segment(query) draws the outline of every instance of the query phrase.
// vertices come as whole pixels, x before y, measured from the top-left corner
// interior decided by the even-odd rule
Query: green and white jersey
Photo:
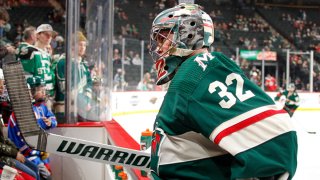
[[[77,87],[77,89],[78,93],[82,93],[87,94],[87,93],[91,94],[92,86],[92,81],[89,69],[85,62],[83,61],[76,63],[75,64],[73,59],[71,65],[72,67],[71,74],[73,75],[72,80],[77,79],[77,82],[72,82],[71,84],[72,88]],[[65,81],[66,81],[65,77],[66,77],[65,71],[66,61],[65,56],[61,56],[56,65],[55,72],[56,76],[57,86],[56,96],[55,98],[56,102],[64,103],[64,99],[66,87]],[[77,78],[73,77],[77,74]]]
[[[33,76],[38,76],[44,79],[44,80],[46,84],[46,88],[49,96],[54,96],[54,88],[55,80],[51,65],[51,59],[50,54],[43,50],[34,46],[30,45],[26,43],[22,43],[18,48],[16,52],[17,58],[17,60],[21,61],[22,65],[26,73],[29,74]]]
[[[17,61],[30,59],[31,56],[34,50],[35,52],[37,49],[36,47],[30,44],[25,42],[21,42],[16,50],[15,55],[16,53],[16,59]]]
[[[297,137],[289,116],[283,109],[279,109],[271,98],[256,85],[248,79],[234,62],[220,53],[214,52],[193,56],[182,63],[172,81],[163,102],[155,121],[152,148],[151,173],[155,179],[210,179],[225,180],[258,177],[266,177],[286,173],[291,180],[296,170],[297,160]]]
[[[283,90],[285,91],[281,91],[276,95],[275,100],[275,101],[279,101],[282,95],[283,96],[286,98],[285,105],[285,106],[289,107],[289,108],[294,110],[298,108],[300,103],[300,99],[298,93],[295,91],[294,90],[291,94],[288,90]]]

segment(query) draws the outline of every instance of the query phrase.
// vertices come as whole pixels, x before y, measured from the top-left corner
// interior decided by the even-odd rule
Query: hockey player
[[[287,111],[289,113],[290,117],[292,117],[295,111],[299,106],[300,100],[298,93],[296,91],[295,84],[291,82],[286,90],[282,90],[278,93],[274,99],[276,101],[283,101],[283,109]]]
[[[41,177],[45,179],[51,179],[51,175],[48,156],[48,152],[41,152],[27,145],[21,135],[20,129],[16,122],[16,119],[14,113],[12,113],[8,125],[8,136],[15,144],[19,149],[21,153],[38,166]],[[31,94],[34,102],[33,105],[33,110],[36,116],[37,122],[42,129],[46,130],[57,127],[57,123],[56,119],[54,115],[48,108],[44,103],[46,98],[45,81],[44,83],[43,79],[37,76],[27,78],[27,82],[31,89]]]
[[[162,85],[171,81],[159,112],[155,120],[151,152],[151,174],[154,179],[207,179],[228,180],[256,178],[292,179],[295,173],[297,164],[297,137],[289,116],[283,109],[278,109],[273,100],[259,87],[250,81],[233,61],[222,54],[217,52],[208,53],[208,49],[214,39],[213,23],[209,15],[201,10],[199,6],[194,4],[181,4],[163,11],[153,20],[151,35],[150,52],[154,60],[158,75],[157,85]]]

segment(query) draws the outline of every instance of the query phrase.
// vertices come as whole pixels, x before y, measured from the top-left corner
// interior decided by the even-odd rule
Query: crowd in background
[[[300,14],[297,18],[292,13],[286,12],[282,13],[280,19],[291,23],[296,30],[292,32],[292,42],[274,29],[262,18],[254,13],[254,9],[246,8],[242,9],[238,7],[231,6],[227,9],[213,6],[214,8],[204,6],[204,10],[208,11],[210,15],[214,20],[215,26],[215,42],[213,46],[215,51],[221,51],[233,59],[236,59],[235,46],[245,50],[264,50],[295,49],[295,42],[303,40],[306,41],[309,36],[316,40],[319,35],[319,25],[308,18],[308,11],[304,9],[299,10]],[[141,0],[131,4],[140,11],[134,17],[127,6],[130,1],[117,1],[114,8],[115,20],[114,44],[113,61],[116,66],[114,69],[114,76],[116,75],[116,71],[123,63],[125,66],[123,70],[125,74],[122,79],[127,82],[126,90],[134,90],[142,80],[139,74],[133,79],[128,77],[138,69],[129,67],[144,65],[143,74],[147,71],[151,73],[152,78],[156,78],[152,66],[152,62],[148,56],[147,50],[144,51],[144,59],[141,59],[141,50],[136,48],[126,49],[125,50],[123,59],[122,44],[122,38],[131,39],[144,40],[146,49],[148,46],[148,38],[146,30],[146,24],[151,24],[152,19],[156,16],[158,12],[166,8],[176,5],[177,1],[161,0],[153,2],[148,2]],[[12,22],[7,23],[6,26],[0,29],[1,39],[16,46],[22,39],[22,32],[27,26],[33,24],[27,18],[18,23]],[[310,63],[309,57],[301,56],[301,61],[291,60],[292,77],[291,81],[296,82],[303,81],[296,87],[301,87],[301,90],[308,90],[309,84],[305,74],[310,73],[298,68]],[[60,1],[50,0],[51,10],[47,13],[46,22],[55,24],[56,23],[65,24],[65,5]],[[64,53],[64,32],[59,32],[51,43],[53,57],[57,58],[60,54]],[[35,2],[26,0],[27,1],[3,1],[2,4],[10,10],[14,10],[16,6],[26,6]],[[82,28],[85,29],[85,25],[86,1],[81,1],[81,7],[80,12],[81,16]],[[314,69],[315,91],[319,90],[318,84],[319,74],[318,65],[316,64]],[[313,50],[319,54],[320,45],[319,41],[312,41],[308,50]],[[254,66],[252,62],[245,66],[241,64],[247,64],[244,59],[239,59],[239,65],[250,69]],[[283,79],[277,81],[281,87],[284,81]],[[268,73],[275,77],[275,72],[268,71]],[[90,68],[94,70],[94,64],[89,64]],[[141,21],[137,22],[137,18],[141,17]],[[147,10],[151,6],[153,11]],[[319,60],[318,55],[314,59]],[[278,60],[283,61],[283,57]],[[289,59],[294,59],[297,57],[292,57]],[[245,5],[242,2],[241,7]],[[261,70],[260,66],[256,67]]]
[[[289,13],[285,12],[279,17],[283,21],[289,22],[295,30],[290,35],[291,41],[272,28],[262,17],[250,14],[243,13],[236,7],[236,13],[228,14],[230,9],[225,10],[216,8],[210,10],[210,15],[215,22],[215,39],[214,48],[218,51],[228,51],[231,58],[235,60],[235,51],[233,50],[235,46],[247,50],[257,50],[255,49],[274,50],[292,48],[296,45],[312,39],[307,50],[314,50],[316,55],[320,55],[320,25],[308,19],[308,11],[301,8],[299,17],[296,17]],[[145,31],[159,11],[177,4],[176,0],[159,0],[152,2],[141,0],[136,2],[136,7],[139,11],[132,12],[127,7],[131,0],[124,0],[120,1],[116,1],[114,9],[116,25],[115,29],[113,42],[114,46],[113,53],[113,60],[114,70],[113,79],[114,91],[132,90],[147,91],[159,90],[155,85],[156,79],[156,74],[152,66],[153,62],[149,59],[147,50],[142,51],[146,54],[142,60],[140,48],[130,47],[122,54],[122,38],[137,39],[137,45],[139,45],[140,40],[144,40],[146,44],[145,48],[148,47],[148,37]],[[60,1],[54,0],[50,0],[46,2],[30,0],[0,0],[0,4],[1,8],[0,13],[0,54],[2,58],[8,54],[14,55],[17,51],[23,42],[28,42],[29,37],[34,40],[28,44],[35,44],[37,34],[29,34],[31,31],[35,33],[38,25],[28,18],[24,17],[18,22],[12,21],[6,11],[14,13],[22,6],[51,6],[45,18],[45,24],[58,24],[65,26],[66,19],[65,4]],[[82,54],[79,62],[85,71],[80,71],[85,74],[84,83],[90,84],[90,90],[85,89],[85,85],[81,86],[80,97],[82,103],[89,104],[84,110],[93,110],[87,115],[83,115],[83,119],[89,118],[99,110],[95,109],[93,101],[103,101],[107,104],[107,99],[103,100],[99,99],[99,94],[101,90],[99,86],[102,82],[95,64],[88,64],[85,53]],[[295,84],[297,90],[306,90],[310,89],[309,74],[312,73],[314,80],[314,91],[320,92],[320,70],[319,64],[317,61],[314,68],[310,73],[310,60],[308,56],[302,55],[292,55],[290,58],[291,81]],[[285,88],[275,78],[275,73],[271,71],[267,71],[264,86],[262,83],[261,70],[250,61],[240,58],[239,65],[250,80],[260,86],[263,85],[266,91],[276,91],[280,88]],[[50,56],[50,64],[64,67],[62,59],[65,61],[65,41],[64,32],[54,31],[52,35],[52,39],[48,45],[41,49]],[[81,38],[85,41],[85,27],[86,1],[82,0],[80,9],[81,19],[80,25],[83,32]],[[3,89],[3,78],[0,77],[1,101],[1,107],[8,108],[7,104],[2,104],[9,100],[2,95],[6,92]],[[57,118],[63,118],[64,114],[59,114],[63,108],[58,106],[51,105],[50,110],[56,113]],[[9,157],[17,160],[21,162],[25,162],[18,152],[13,150]],[[135,12],[137,17],[142,16],[140,24],[131,14]],[[138,71],[143,64],[144,67],[142,79]],[[265,36],[258,37],[254,36],[246,36],[249,34],[265,34]],[[55,99],[56,102],[63,102],[64,96],[59,96],[59,100]],[[143,11],[150,6],[152,7],[152,11]],[[8,119],[10,112],[2,115]],[[135,76],[135,79],[127,80],[130,76]],[[320,60],[318,56],[315,56],[315,61]],[[4,138],[3,140],[4,144],[9,146]],[[54,74],[58,77],[62,74]],[[52,99],[57,98],[53,94]],[[57,29],[54,25],[52,29]],[[132,75],[133,71],[137,74]]]

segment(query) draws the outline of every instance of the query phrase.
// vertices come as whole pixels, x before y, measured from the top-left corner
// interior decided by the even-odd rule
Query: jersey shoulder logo
[[[208,61],[209,61],[215,58],[216,57],[209,53],[205,53],[203,54],[202,54],[198,56],[193,60],[198,63],[198,64],[202,69],[204,71],[206,70]]]

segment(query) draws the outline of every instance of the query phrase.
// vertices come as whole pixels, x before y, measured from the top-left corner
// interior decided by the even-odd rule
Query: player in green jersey
[[[261,179],[265,178],[274,179],[292,179],[295,173],[297,164],[297,136],[287,112],[275,105],[274,101],[259,87],[250,81],[233,61],[222,54],[217,52],[208,53],[208,49],[214,40],[213,23],[209,15],[201,10],[200,6],[193,4],[181,4],[163,11],[155,18],[152,25],[150,45],[150,52],[154,60],[158,75],[157,85],[161,85],[171,81],[155,121],[151,152],[151,176],[155,179],[204,179],[229,180],[254,178]]]
[[[282,90],[278,93],[274,99],[276,101],[280,101],[278,102],[283,103],[283,109],[287,111],[289,113],[290,117],[292,117],[295,111],[299,106],[300,100],[298,93],[296,91],[295,84],[291,82],[286,90]],[[281,102],[282,101],[284,102]]]

